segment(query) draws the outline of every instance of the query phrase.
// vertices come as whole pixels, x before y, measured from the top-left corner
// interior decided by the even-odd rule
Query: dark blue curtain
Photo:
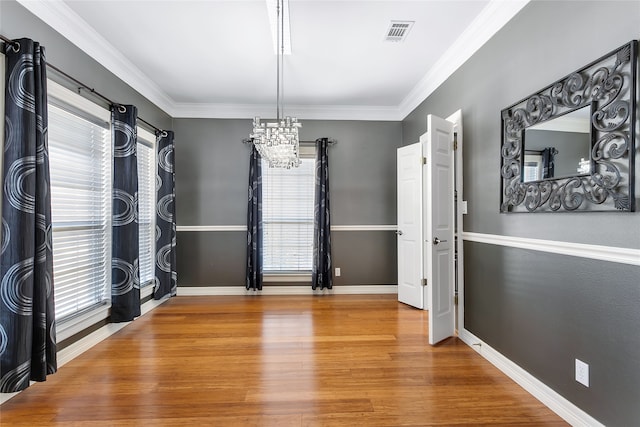
[[[48,118],[47,107],[46,64],[44,48],[30,39],[20,39],[6,45],[7,58],[5,104],[5,130],[3,168],[2,233],[0,274],[0,392],[15,392],[28,388],[30,380],[41,381],[57,370],[55,314],[53,284],[52,235],[47,127]]]
[[[157,176],[156,237],[156,255],[154,299],[158,300],[168,296],[175,296],[177,288],[176,253],[176,227],[175,202],[174,142],[174,133],[170,131],[158,131],[156,135],[157,157],[158,161]]]
[[[315,186],[314,228],[313,249],[312,286],[314,290],[319,287],[322,289],[327,288],[332,289],[331,247],[330,224],[329,170],[328,159],[328,148],[329,142],[327,138],[316,139],[317,152]]]
[[[555,156],[559,152],[553,147],[548,147],[541,151],[542,160],[543,174],[542,179],[550,178],[554,178],[554,162]]]
[[[261,158],[253,144],[250,159],[248,194],[247,225],[247,254],[246,277],[246,289],[261,290],[263,283],[263,265],[262,242],[263,237],[262,222],[262,191],[261,168]]]
[[[130,105],[113,105],[112,110],[112,133],[114,162],[113,163],[113,202],[112,225],[112,291],[111,322],[123,322],[130,321],[141,314],[140,307],[139,250],[138,203],[137,144],[137,132],[136,128],[137,114],[137,107]]]

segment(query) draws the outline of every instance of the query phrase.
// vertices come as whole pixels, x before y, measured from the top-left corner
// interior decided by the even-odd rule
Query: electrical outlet
[[[582,384],[587,387],[589,387],[589,365],[586,363],[578,359],[575,359],[575,377],[576,381]]]
[[[336,267],[335,270],[335,275],[336,277],[340,277],[341,275],[341,269],[338,267]]]

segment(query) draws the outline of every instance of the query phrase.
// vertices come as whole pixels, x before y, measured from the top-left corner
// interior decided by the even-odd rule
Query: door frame
[[[454,124],[453,131],[457,138],[457,148],[454,152],[454,172],[455,182],[454,189],[457,195],[454,202],[456,226],[454,233],[456,237],[455,242],[455,250],[457,254],[457,260],[455,268],[455,278],[457,285],[457,294],[458,298],[456,306],[457,314],[455,329],[457,336],[464,327],[464,246],[462,238],[462,234],[464,230],[463,223],[464,218],[463,209],[463,204],[464,200],[463,193],[463,133],[462,110],[460,109],[445,118]]]
[[[462,236],[464,229],[463,223],[464,218],[463,213],[463,202],[465,201],[463,195],[463,133],[462,110],[457,110],[445,119],[453,124],[453,130],[457,140],[457,148],[454,152],[454,170],[455,182],[454,189],[457,195],[454,203],[456,227],[455,232],[456,239],[455,246],[457,253],[457,262],[455,268],[455,278],[457,285],[458,292],[457,293],[458,299],[456,307],[457,311],[455,330],[458,337],[460,331],[464,330],[464,248]],[[424,294],[424,310],[430,309],[430,301],[427,301],[426,292]]]

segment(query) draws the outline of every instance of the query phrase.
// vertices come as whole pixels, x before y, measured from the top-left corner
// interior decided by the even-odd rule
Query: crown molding
[[[528,4],[530,0],[491,0],[476,18],[461,34],[458,38],[397,107],[403,120],[455,72],[465,62],[523,8]]]
[[[115,75],[168,114],[172,116],[174,101],[154,83],[151,79],[132,63],[116,48],[97,32],[83,19],[62,1],[58,0],[17,0],[17,2],[91,57]]]
[[[215,104],[179,103],[174,100],[85,21],[61,0],[18,0],[16,1],[115,75],[172,117],[177,118],[238,118],[269,117],[273,116],[273,106],[246,104]],[[487,41],[524,7],[531,0],[491,0],[478,16],[403,100],[398,106],[326,105],[292,105],[287,107],[287,114],[301,119],[314,120],[342,120],[401,121],[431,94]]]

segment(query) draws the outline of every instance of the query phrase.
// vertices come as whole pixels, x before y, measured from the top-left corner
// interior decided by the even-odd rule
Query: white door
[[[454,335],[455,326],[454,281],[454,200],[453,123],[433,115],[427,115],[428,132],[420,138],[426,158],[426,164],[424,178],[425,209],[424,224],[425,260],[424,265],[427,284],[427,299],[429,303],[429,343],[433,344]]]
[[[397,151],[397,216],[398,226],[397,235],[398,257],[398,301],[422,309],[424,300],[422,283],[423,273],[423,237],[422,216],[423,184],[422,171],[422,146],[420,142],[400,148]]]

